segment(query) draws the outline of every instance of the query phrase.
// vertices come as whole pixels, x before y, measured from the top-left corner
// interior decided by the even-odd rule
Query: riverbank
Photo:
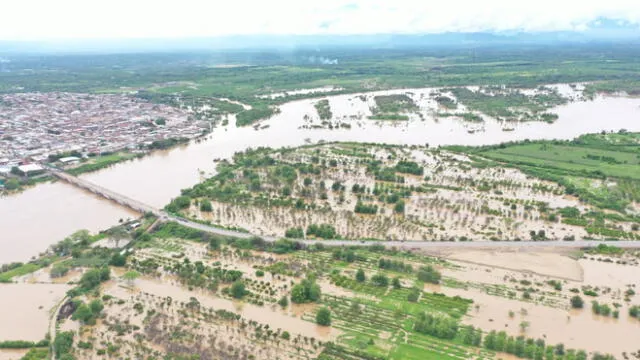
[[[192,140],[198,140],[207,136],[210,132],[205,132],[200,136],[193,138],[171,138],[160,141],[155,141],[147,146],[146,149],[133,151],[129,150],[122,150],[111,153],[99,155],[91,154],[83,158],[79,158],[75,164],[59,167],[70,174],[76,176],[93,172],[105,169],[117,164],[142,158],[151,154],[156,151],[162,151],[171,149],[188,143]],[[5,184],[10,180],[15,179],[19,181],[17,187],[12,186],[9,188],[5,185],[4,193],[0,193],[0,195],[13,195],[21,192],[33,186],[50,181],[57,181],[57,179],[48,175],[42,175],[32,178],[22,178],[10,177],[5,179]],[[58,162],[50,162],[48,166],[55,166]]]

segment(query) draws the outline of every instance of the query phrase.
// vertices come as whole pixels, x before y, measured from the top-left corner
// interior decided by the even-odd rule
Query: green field
[[[544,144],[524,144],[483,152],[482,154],[489,158],[514,164],[519,163],[537,167],[564,170],[577,173],[601,173],[607,176],[640,180],[640,151],[628,151],[606,150],[585,146]],[[640,150],[640,146],[635,149]]]
[[[107,55],[31,56],[14,56],[6,67],[9,71],[0,73],[0,93],[32,91],[116,92],[144,89],[151,94],[178,94],[185,96],[229,98],[255,106],[275,105],[295,99],[313,96],[308,94],[293,95],[272,99],[262,99],[255,96],[298,89],[334,86],[344,88],[332,93],[344,93],[399,88],[477,85],[485,86],[498,85],[533,88],[543,84],[599,81],[588,87],[590,92],[623,90],[633,94],[639,87],[638,69],[639,48],[625,44],[611,44],[604,46],[590,44],[567,46],[533,46],[476,47],[471,55],[467,47],[408,49],[377,49],[364,51],[341,48],[329,48],[322,50],[326,57],[339,59],[339,64],[330,65],[310,64],[306,59],[317,52],[302,49],[289,52],[251,50],[232,52],[132,54]],[[524,105],[533,106],[556,101],[552,99],[538,99]],[[225,111],[233,113],[241,109],[225,104]],[[234,64],[238,67],[215,67],[219,64]],[[485,107],[493,108],[502,104],[492,104]]]
[[[547,141],[525,142],[488,146],[479,148],[457,147],[449,147],[456,151],[461,151],[478,155],[485,159],[489,159],[499,165],[516,167],[528,174],[539,178],[556,182],[564,186],[567,194],[576,195],[582,200],[600,208],[615,210],[624,213],[629,203],[640,201],[640,134],[621,131],[617,133],[584,135],[571,141]],[[478,159],[481,166],[492,165],[484,160]]]
[[[130,160],[141,157],[143,154],[123,153],[118,153],[114,154],[100,156],[96,156],[90,159],[78,166],[74,168],[69,169],[67,172],[73,175],[78,175],[83,173],[95,171],[106,168],[113,165],[121,162]]]

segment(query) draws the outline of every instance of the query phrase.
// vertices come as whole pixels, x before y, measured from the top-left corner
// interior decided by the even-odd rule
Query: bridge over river
[[[346,240],[313,240],[301,239],[296,241],[309,245],[320,243],[330,246],[368,246],[376,244],[403,249],[414,250],[443,249],[452,248],[485,249],[504,249],[529,248],[537,249],[550,248],[581,248],[594,247],[600,244],[614,244],[619,247],[626,248],[640,248],[640,241],[587,241],[583,240],[575,241],[562,241],[558,240],[546,241],[487,241],[465,242],[419,241],[368,241]],[[48,172],[53,176],[77,187],[87,190],[104,198],[141,213],[152,213],[162,221],[174,221],[186,227],[220,235],[242,238],[252,238],[253,234],[223,229],[177,217],[124,195],[112,191],[87,180],[74,176],[55,168],[47,167]],[[260,236],[266,241],[274,242],[278,237]]]

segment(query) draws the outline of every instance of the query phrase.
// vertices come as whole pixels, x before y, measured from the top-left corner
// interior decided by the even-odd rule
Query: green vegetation
[[[483,118],[479,115],[469,112],[457,113],[441,112],[436,114],[438,115],[436,116],[445,118],[450,117],[459,117],[468,122],[484,122]]]
[[[14,263],[7,267],[6,266],[7,270],[0,272],[0,283],[7,282],[11,282],[12,277],[22,276],[36,271],[43,266],[33,263],[22,264],[20,263]]]
[[[190,140],[187,138],[166,138],[168,139],[160,140],[156,140],[151,143],[148,147],[149,150],[158,150],[167,149],[175,146],[180,144],[188,142]]]
[[[616,134],[599,134],[585,135],[571,141],[525,141],[520,143],[504,144],[483,147],[475,149],[467,148],[463,151],[474,153],[499,162],[500,166],[511,166],[516,167],[528,174],[542,179],[556,182],[564,187],[567,194],[575,195],[584,201],[600,208],[615,210],[624,213],[630,201],[640,201],[640,159],[638,151],[639,142],[637,134],[622,132]],[[603,218],[605,214],[594,214],[592,220],[571,212],[563,221],[572,224],[585,224],[588,232],[616,238],[634,238],[632,234],[602,226],[602,222],[597,218]],[[451,147],[457,150],[464,149],[459,147]]]
[[[584,302],[582,298],[580,296],[576,295],[570,299],[570,303],[573,309],[574,308],[583,308],[584,304]]]
[[[296,304],[314,302],[318,302],[321,297],[321,290],[319,285],[312,280],[308,279],[303,279],[301,283],[297,284],[292,288],[291,293],[291,301]]]
[[[417,277],[420,281],[427,282],[435,284],[439,284],[441,279],[441,274],[434,268],[430,265],[426,266],[424,266],[420,268],[417,274]]]
[[[269,118],[278,112],[271,107],[267,106],[262,106],[258,107],[255,107],[251,109],[243,111],[237,114],[236,123],[237,127],[251,125],[260,120]]]
[[[73,314],[72,319],[81,321],[83,324],[92,325],[96,324],[96,319],[100,316],[104,307],[103,303],[98,299],[92,300],[88,305],[81,302],[77,304],[77,307]]]
[[[447,96],[443,95],[438,95],[435,97],[435,101],[442,107],[446,109],[453,110],[457,108],[457,104],[455,100]]]
[[[369,119],[378,120],[409,120],[408,116],[403,114],[416,111],[418,108],[414,101],[407,94],[399,94],[395,95],[381,95],[373,97],[377,106],[371,109],[373,115],[369,117]]]
[[[323,99],[314,104],[314,106],[321,120],[329,120],[331,119],[333,115],[330,107],[329,100],[325,99]]]
[[[54,341],[55,352],[56,358],[63,359],[63,356],[69,355],[72,348],[74,337],[74,332],[70,331],[65,331],[67,332],[62,332],[57,334]]]
[[[0,349],[23,349],[30,348],[45,347],[49,346],[49,340],[43,340],[38,342],[28,341],[13,341],[0,341]]]
[[[332,225],[328,224],[322,224],[318,225],[312,224],[308,226],[306,232],[307,236],[314,236],[323,239],[338,239],[339,235],[337,234],[335,229]]]
[[[331,324],[331,314],[330,310],[325,307],[324,307],[319,310],[318,311],[316,315],[316,323],[323,326],[330,326]]]
[[[605,316],[610,316],[612,311],[609,305],[607,304],[601,304],[596,301],[592,301],[592,310],[594,314]]]
[[[230,292],[233,297],[237,299],[240,299],[244,297],[247,293],[247,291],[244,284],[241,280],[237,280],[232,284]]]
[[[552,122],[557,119],[557,115],[544,112],[554,106],[563,104],[567,101],[555,91],[544,87],[538,89],[538,93],[531,96],[523,93],[517,90],[507,90],[500,87],[489,87],[474,91],[464,87],[448,89],[456,96],[457,100],[471,110],[478,111],[500,120],[515,121],[541,121]],[[474,117],[469,117],[470,121]]]

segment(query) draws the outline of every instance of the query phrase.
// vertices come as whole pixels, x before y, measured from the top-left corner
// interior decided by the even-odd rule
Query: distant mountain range
[[[272,50],[283,49],[315,49],[333,47],[370,48],[458,47],[471,45],[482,46],[528,44],[538,44],[637,41],[640,43],[640,25],[603,18],[599,18],[589,23],[584,30],[568,31],[528,32],[518,30],[491,32],[453,32],[422,34],[383,34],[361,35],[237,35],[206,38],[157,39],[101,39],[91,40],[79,39],[23,42],[11,41],[0,41],[0,54],[19,53],[115,53],[202,51],[258,49]]]

